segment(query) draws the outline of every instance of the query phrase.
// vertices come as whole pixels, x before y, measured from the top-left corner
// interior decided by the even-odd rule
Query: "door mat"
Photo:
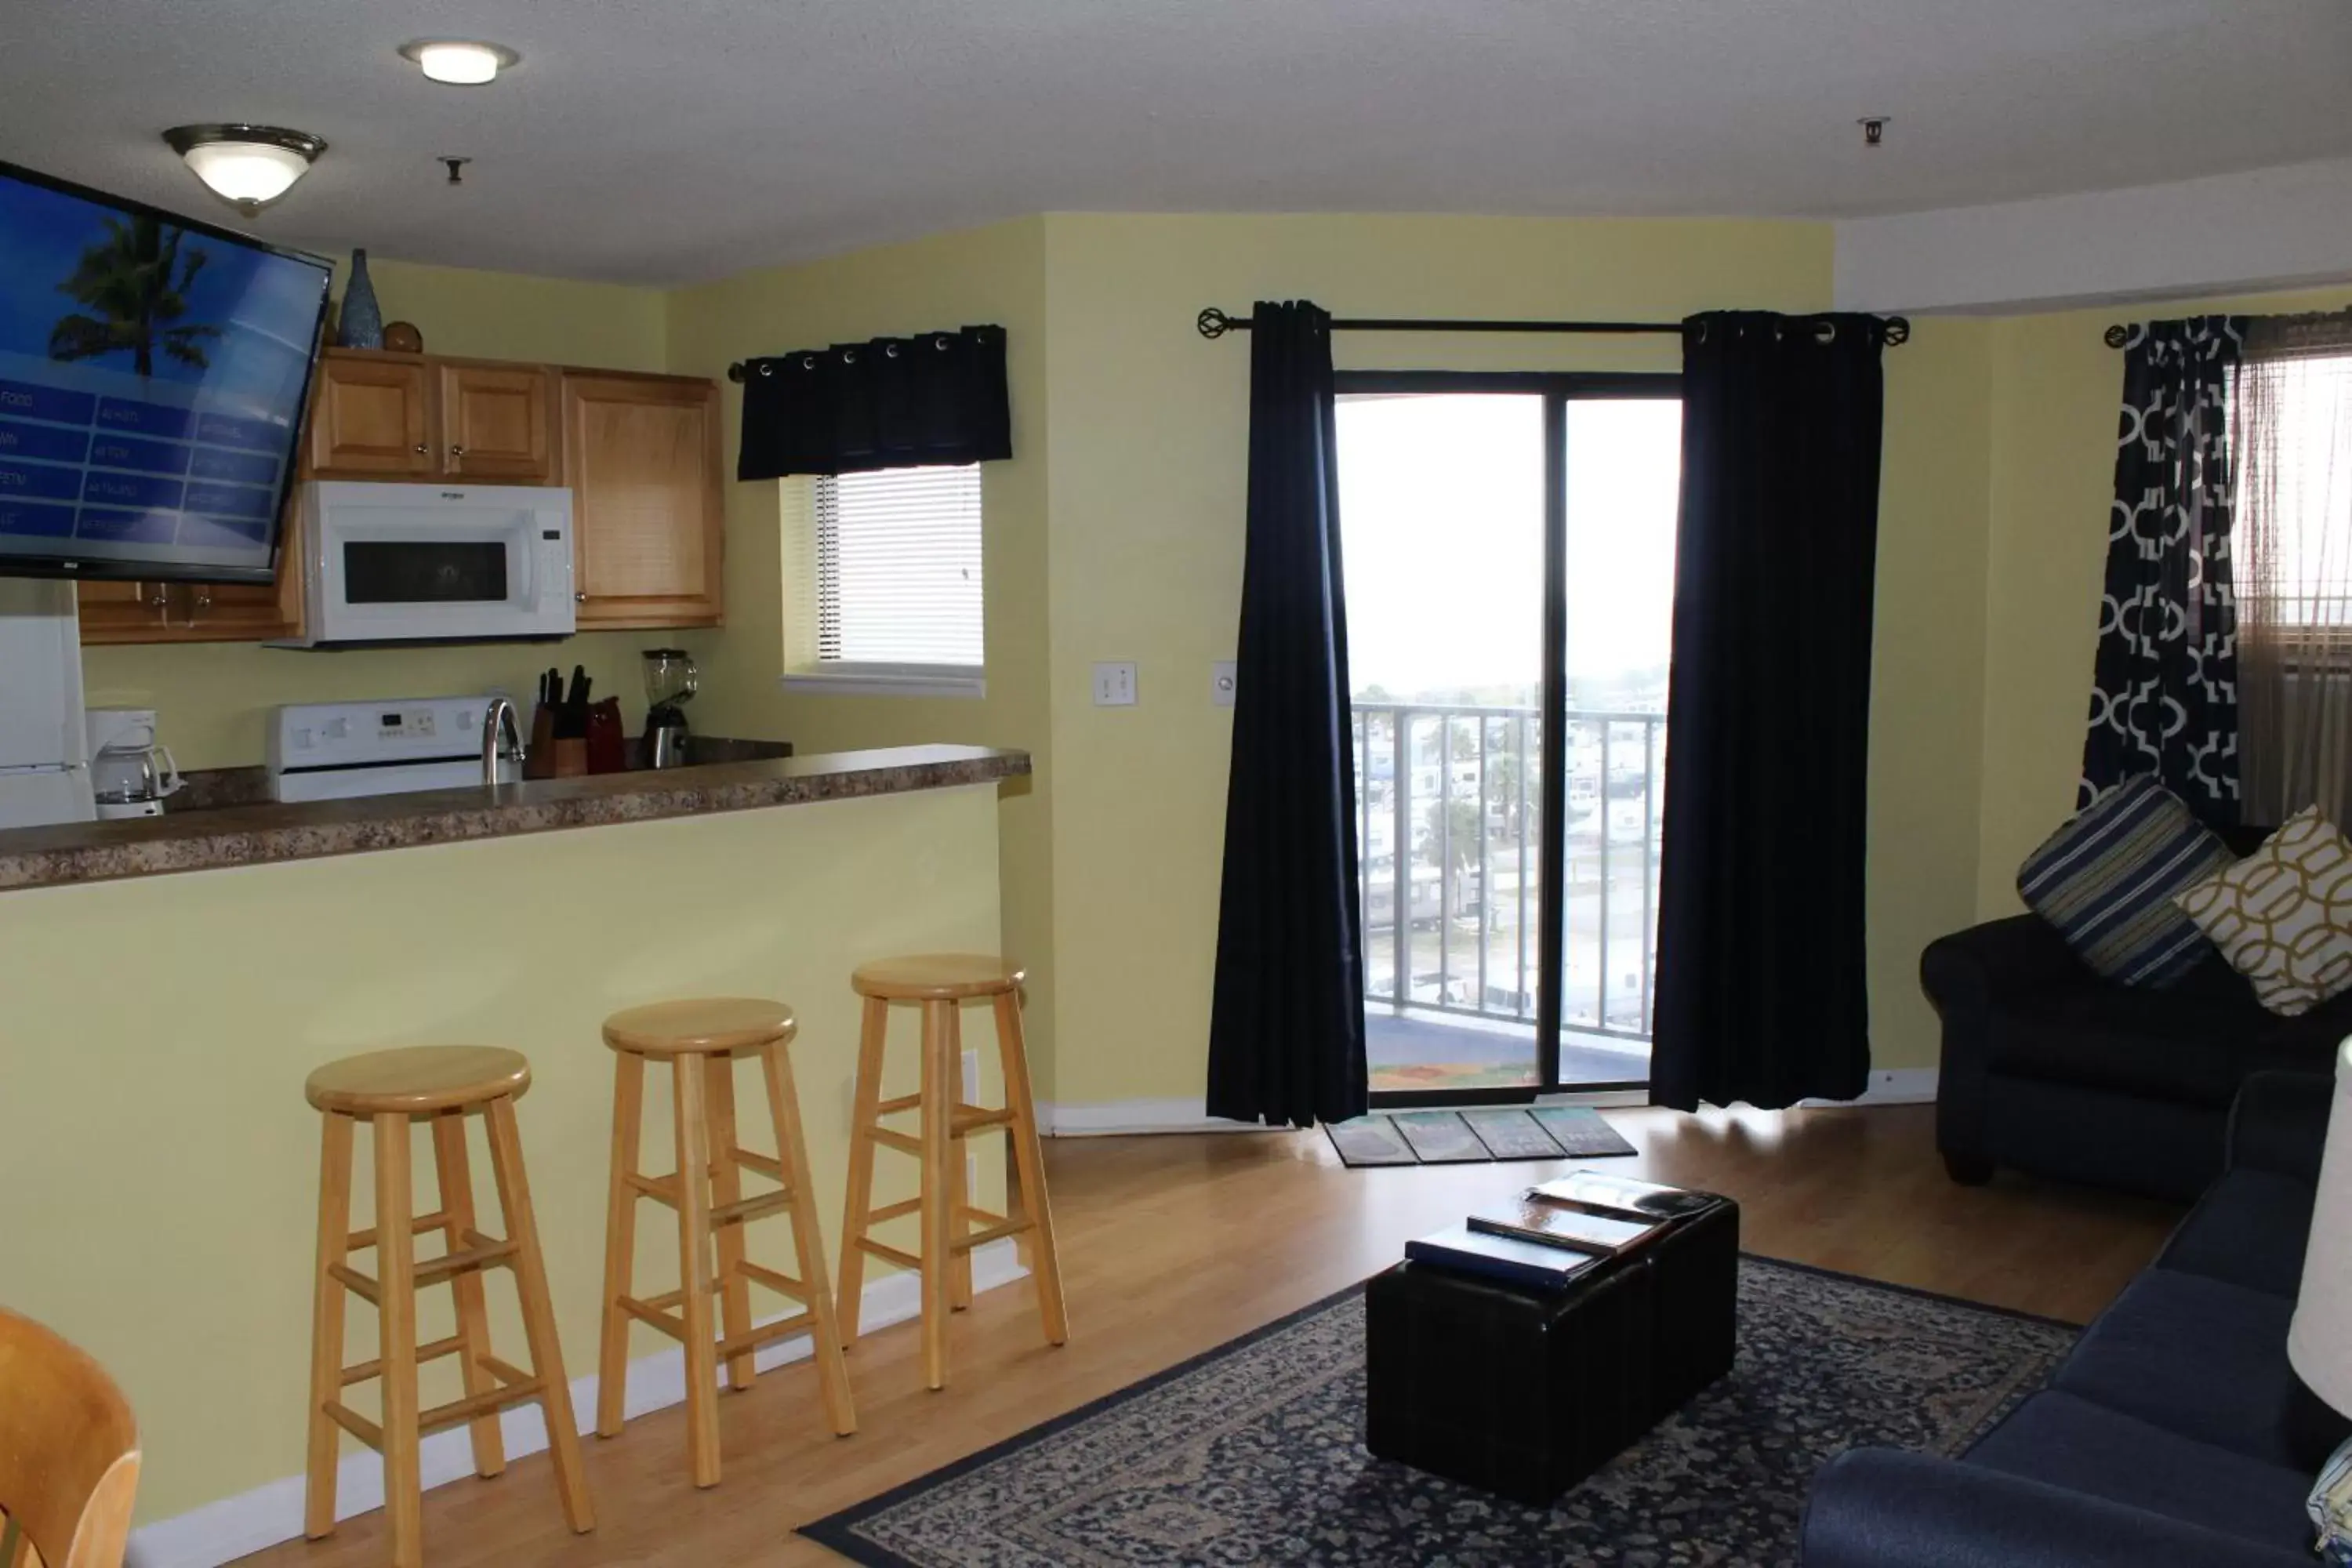
[[[1637,1152],[1599,1112],[1585,1107],[1508,1107],[1381,1113],[1324,1126],[1335,1150],[1349,1167],[1549,1160],[1632,1155]]]

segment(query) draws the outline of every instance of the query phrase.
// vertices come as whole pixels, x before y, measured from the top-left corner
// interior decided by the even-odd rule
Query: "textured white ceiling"
[[[312,174],[252,227],[286,242],[479,267],[667,284],[1039,210],[1243,210],[1846,216],[1919,209],[2207,174],[2352,152],[2352,5],[2344,0],[0,0],[0,156],[203,216],[223,216],[155,135],[173,123],[235,118],[293,125],[332,143]],[[394,51],[415,36],[483,37],[520,49],[523,65],[487,89],[429,85]],[[1895,115],[1885,148],[1866,153],[1853,121],[1866,111]],[[475,158],[462,188],[443,184],[442,153]]]

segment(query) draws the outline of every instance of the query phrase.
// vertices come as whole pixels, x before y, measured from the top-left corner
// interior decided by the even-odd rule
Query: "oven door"
[[[541,639],[568,636],[575,629],[570,491],[520,487],[439,487],[318,482],[311,488],[306,531],[306,645],[313,647],[378,643]]]

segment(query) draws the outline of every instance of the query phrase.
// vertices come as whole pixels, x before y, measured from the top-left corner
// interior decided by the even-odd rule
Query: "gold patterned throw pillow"
[[[2253,854],[2179,892],[2174,900],[2216,944],[2234,968],[2249,980],[2264,1007],[2282,1016],[2294,1016],[2352,987],[2352,842],[2314,805],[2297,813]]]

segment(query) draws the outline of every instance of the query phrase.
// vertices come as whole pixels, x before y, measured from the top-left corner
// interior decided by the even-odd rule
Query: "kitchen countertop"
[[[56,886],[364,852],[988,783],[1031,772],[1027,752],[970,746],[929,745],[833,753],[299,804],[264,804],[170,813],[159,817],[0,830],[0,889]]]

